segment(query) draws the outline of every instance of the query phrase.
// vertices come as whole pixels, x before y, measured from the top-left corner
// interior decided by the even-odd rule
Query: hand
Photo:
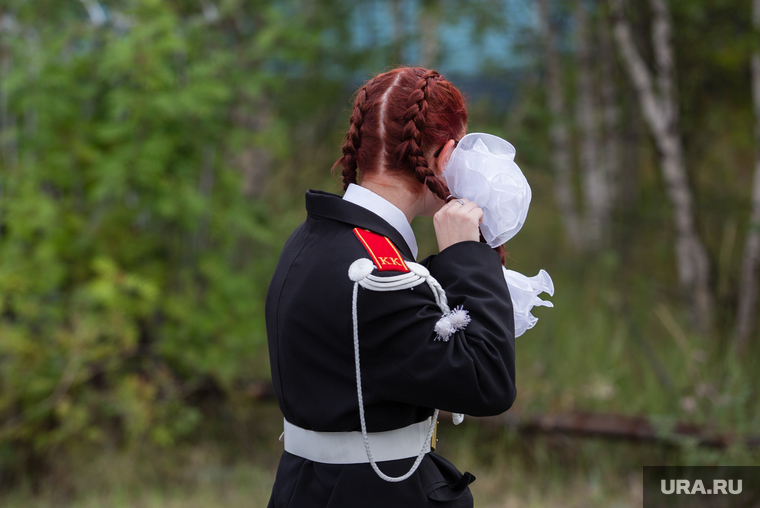
[[[456,243],[464,241],[479,241],[480,236],[479,227],[483,217],[483,210],[474,202],[463,198],[453,200],[442,207],[433,217],[439,252]]]

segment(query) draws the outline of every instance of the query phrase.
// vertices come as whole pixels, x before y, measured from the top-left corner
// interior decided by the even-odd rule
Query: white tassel
[[[460,305],[451,311],[449,318],[450,321],[455,330],[463,329],[470,323],[471,319],[467,311],[462,308],[464,307]]]
[[[453,423],[454,425],[458,425],[462,423],[464,419],[464,414],[456,413],[452,413],[452,417]]]
[[[450,338],[456,331],[464,329],[469,323],[471,319],[467,311],[462,308],[462,305],[447,314],[444,314],[437,322],[434,329],[437,335],[435,340],[442,340],[446,343]]]
[[[449,316],[443,315],[438,321],[435,326],[434,330],[437,335],[435,340],[439,340],[448,341],[451,335],[456,331],[450,320]]]

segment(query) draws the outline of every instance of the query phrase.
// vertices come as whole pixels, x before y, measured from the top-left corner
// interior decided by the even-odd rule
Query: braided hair
[[[350,183],[357,183],[357,152],[361,145],[361,132],[367,101],[369,83],[363,86],[358,92],[350,121],[350,125],[342,150],[343,155],[335,165],[339,164],[343,167],[342,174],[344,184],[343,188],[346,189]]]
[[[408,99],[404,119],[403,135],[405,139],[398,146],[394,154],[395,160],[400,164],[408,164],[416,179],[421,183],[427,186],[433,193],[444,201],[449,193],[446,185],[428,166],[422,147],[422,134],[425,128],[429,106],[428,104],[435,81],[443,78],[437,72],[431,70],[424,73],[417,82],[414,90]]]
[[[356,183],[358,171],[363,175],[379,171],[385,171],[399,176],[419,193],[425,185],[442,200],[448,196],[448,189],[444,181],[427,166],[427,156],[450,139],[459,139],[466,129],[467,115],[464,97],[454,86],[436,71],[415,67],[400,67],[373,77],[357,91],[349,127],[342,149],[343,156],[334,164],[334,172],[340,166],[344,191],[350,183]]]
[[[335,173],[340,167],[344,190],[352,183],[357,183],[359,171],[363,175],[383,171],[396,175],[416,192],[422,192],[425,186],[435,195],[444,201],[449,196],[449,190],[444,180],[428,166],[427,158],[450,139],[459,139],[466,130],[467,114],[464,96],[446,78],[435,71],[416,67],[400,67],[373,77],[356,92],[349,128],[342,149],[342,156],[332,168]],[[495,248],[505,263],[504,247]]]

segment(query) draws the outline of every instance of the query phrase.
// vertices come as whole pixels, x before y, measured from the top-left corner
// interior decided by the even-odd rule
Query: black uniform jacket
[[[471,322],[447,341],[435,340],[434,326],[442,314],[427,284],[410,289],[380,293],[359,287],[358,316],[363,391],[368,432],[378,432],[401,428],[430,417],[434,408],[476,416],[500,414],[510,407],[515,397],[514,319],[511,300],[497,254],[484,243],[460,242],[421,262],[445,289],[451,309],[460,305],[469,312]],[[297,426],[316,431],[360,431],[356,386],[351,312],[353,283],[347,275],[352,261],[370,256],[352,230],[357,226],[388,237],[407,261],[414,261],[410,250],[400,233],[377,215],[334,194],[308,190],[306,197],[307,218],[287,241],[270,285],[266,303],[266,322],[273,384],[285,419]],[[413,476],[400,483],[388,483],[378,477],[369,464],[340,465],[317,463],[283,452],[269,505],[277,508],[473,506],[468,485],[474,478],[434,453],[428,453]],[[387,475],[399,476],[407,472],[415,458],[378,463]],[[386,270],[375,275],[399,275]]]

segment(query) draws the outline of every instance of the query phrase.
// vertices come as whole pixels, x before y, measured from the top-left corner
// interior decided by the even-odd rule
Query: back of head
[[[349,129],[342,149],[343,155],[333,167],[342,166],[343,186],[345,190],[349,184],[357,182],[357,170],[364,175],[380,172],[398,175],[401,181],[421,192],[424,185],[444,201],[449,193],[446,184],[428,166],[426,157],[430,156],[442,145],[451,139],[458,139],[465,133],[467,122],[467,113],[463,95],[447,80],[437,72],[417,67],[401,67],[378,75],[371,79],[357,92]]]

